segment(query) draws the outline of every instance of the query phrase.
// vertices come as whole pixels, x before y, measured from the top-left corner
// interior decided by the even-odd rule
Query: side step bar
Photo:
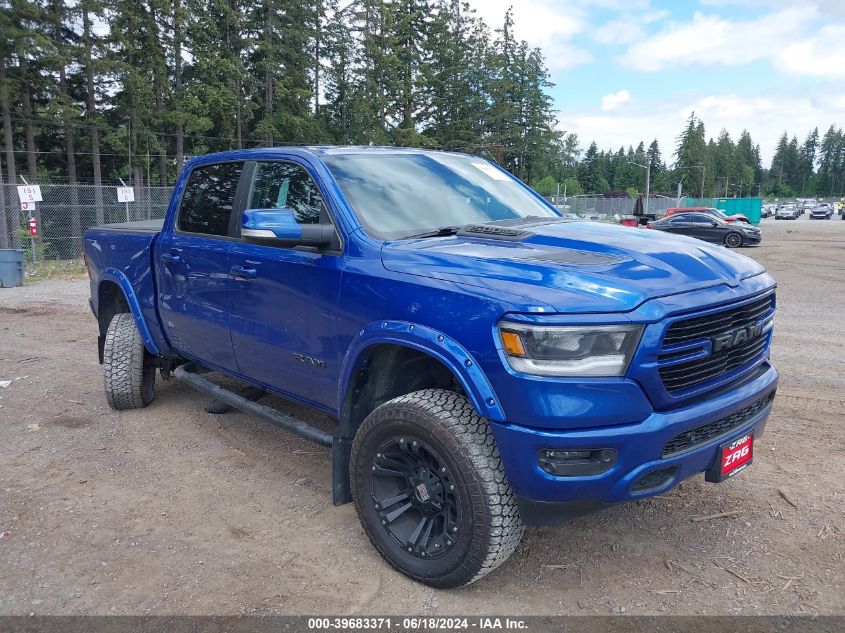
[[[173,373],[175,378],[188,384],[196,389],[209,395],[215,399],[241,411],[254,415],[295,434],[323,446],[333,447],[333,436],[330,434],[293,417],[284,414],[274,409],[257,403],[213,383],[198,374],[207,373],[207,369],[192,362],[176,367]]]

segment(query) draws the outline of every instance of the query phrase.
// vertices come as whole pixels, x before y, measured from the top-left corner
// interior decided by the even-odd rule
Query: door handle
[[[161,255],[162,262],[173,263],[179,263],[182,261],[180,256],[176,254],[170,253],[171,254],[165,253]]]
[[[234,278],[239,279],[255,279],[257,272],[255,268],[245,268],[242,266],[236,265],[230,267],[230,273]]]

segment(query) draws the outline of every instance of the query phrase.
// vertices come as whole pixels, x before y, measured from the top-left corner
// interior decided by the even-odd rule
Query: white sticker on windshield
[[[469,163],[495,180],[506,181],[510,180],[506,174],[495,167],[487,163],[479,163],[474,162]]]

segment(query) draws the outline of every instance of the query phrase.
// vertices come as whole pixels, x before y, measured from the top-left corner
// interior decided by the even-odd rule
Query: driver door
[[[691,217],[691,220],[694,224],[695,237],[710,242],[715,242],[719,243],[723,241],[725,232],[722,224],[718,222],[712,217],[706,214],[696,214]]]
[[[302,247],[289,248],[252,243],[241,238],[232,244],[229,255],[230,276],[238,299],[231,307],[231,336],[238,369],[244,376],[271,388],[331,409],[336,407],[336,385],[339,369],[335,322],[341,274],[340,261],[341,252]],[[332,223],[331,217],[317,182],[303,164],[290,160],[250,162],[246,177],[251,179],[246,209],[288,208],[293,211],[299,224]],[[236,230],[240,238],[240,224]]]

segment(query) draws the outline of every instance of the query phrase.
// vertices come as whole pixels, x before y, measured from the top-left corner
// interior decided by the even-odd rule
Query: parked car
[[[120,411],[148,406],[154,397],[157,371],[206,393],[218,413],[233,406],[331,449],[333,503],[352,503],[372,544],[391,566],[415,580],[441,589],[469,584],[501,565],[519,545],[525,524],[550,524],[617,503],[663,494],[684,479],[704,473],[706,481],[719,482],[746,470],[771,409],[779,375],[769,362],[776,283],[758,262],[704,242],[609,224],[568,221],[528,187],[495,165],[469,155],[401,148],[284,148],[229,151],[195,158],[183,168],[164,220],[101,226],[85,232],[84,247],[107,403]],[[255,401],[267,391],[323,413],[336,421],[330,432]],[[212,371],[252,386],[251,391],[219,387]],[[326,533],[326,544],[342,564],[344,544]],[[145,442],[144,432],[119,441]]]
[[[720,209],[709,207],[687,207],[683,208],[668,208],[665,215],[670,216],[678,213],[697,212],[704,213],[710,215],[727,222],[739,222],[750,223],[749,219],[744,214],[737,214],[727,215]]]
[[[775,214],[776,206],[774,205],[763,205],[761,208],[761,218],[766,218],[771,217]]]
[[[797,220],[802,214],[802,212],[796,204],[787,204],[785,205],[780,205],[775,214],[775,220]]]
[[[810,213],[809,219],[831,219],[833,214],[833,208],[828,204],[820,204],[812,209]]]
[[[759,244],[762,238],[762,234],[759,228],[751,226],[745,226],[735,222],[727,222],[708,214],[697,212],[690,213],[679,213],[648,224],[648,228],[697,238],[705,241],[717,243],[733,248],[746,245]]]

